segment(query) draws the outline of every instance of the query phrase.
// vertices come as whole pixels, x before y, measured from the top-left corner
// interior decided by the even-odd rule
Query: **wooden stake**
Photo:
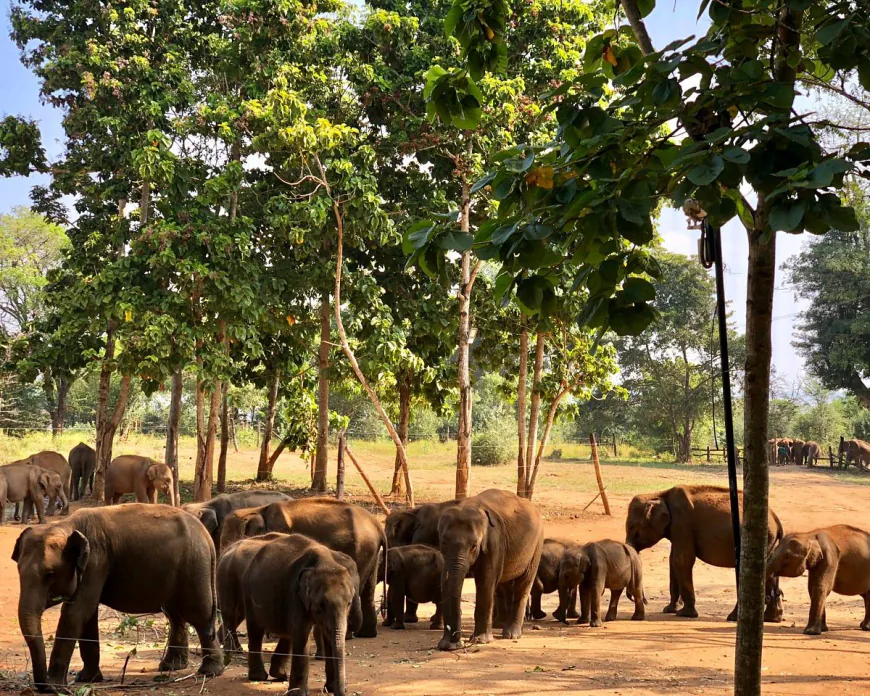
[[[345,444],[344,450],[354,465],[365,482],[380,508],[384,511],[386,515],[389,515],[391,511],[385,504],[383,500],[361,467],[351,450],[349,445]]]
[[[592,456],[598,487],[606,515],[611,517],[611,512],[605,488],[602,481],[597,445],[594,433],[590,433],[589,437],[590,441]]]
[[[344,500],[345,470],[344,454],[346,445],[346,436],[343,431],[339,436],[338,444],[337,465],[336,499],[340,500]]]

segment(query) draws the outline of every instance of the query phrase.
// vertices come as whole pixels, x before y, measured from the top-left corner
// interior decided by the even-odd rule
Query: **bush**
[[[508,463],[515,454],[515,450],[509,438],[505,437],[504,433],[494,432],[483,432],[472,437],[472,464],[476,466],[496,466]]]

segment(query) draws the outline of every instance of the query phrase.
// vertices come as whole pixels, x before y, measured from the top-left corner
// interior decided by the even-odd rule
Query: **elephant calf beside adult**
[[[237,510],[225,516],[220,542],[221,555],[235,542],[247,537],[257,536],[270,532],[296,533],[305,535],[331,549],[347,554],[356,562],[360,579],[360,594],[362,603],[363,621],[357,636],[367,638],[377,636],[377,612],[375,606],[375,597],[379,553],[387,547],[383,529],[377,518],[364,508],[331,498],[320,497],[281,501],[254,508]]]
[[[840,455],[845,454],[845,465],[847,469],[849,464],[854,462],[857,468],[870,469],[870,444],[860,439],[842,440],[838,449]]]
[[[33,465],[49,471],[53,471],[60,477],[63,494],[54,494],[48,495],[47,516],[53,516],[57,507],[57,503],[61,501],[63,514],[68,514],[71,491],[71,469],[63,455],[53,451],[42,451],[26,458],[12,463],[20,465]],[[19,518],[19,505],[16,503],[16,518]]]
[[[443,510],[439,521],[438,532],[440,548],[444,561],[444,574],[442,580],[444,634],[437,647],[442,651],[461,648],[462,590],[465,577],[472,572],[475,581],[476,593],[472,643],[487,643],[492,640],[493,610],[497,590],[502,608],[503,638],[517,638],[521,637],[526,604],[537,573],[544,538],[542,521],[536,507],[529,501],[506,491],[492,489],[459,501]]]
[[[86,490],[93,494],[93,490],[96,465],[96,453],[94,449],[85,443],[79,443],[69,452],[69,463],[72,473],[72,500],[78,500],[84,497]]]
[[[670,601],[663,611],[684,617],[697,618],[693,577],[693,567],[697,559],[716,567],[735,568],[735,561],[729,492],[727,488],[700,485],[696,486],[678,486],[661,492],[635,496],[630,503],[626,520],[626,543],[639,552],[655,545],[663,538],[671,541],[670,566]],[[782,617],[781,595],[777,584],[767,588],[768,602],[765,613],[765,621],[780,622]],[[768,550],[772,549],[784,536],[779,517],[770,509],[768,525]],[[737,610],[736,606],[727,620],[736,620]],[[740,491],[741,508],[744,496]]]
[[[99,604],[126,613],[165,613],[170,622],[169,645],[159,669],[176,670],[188,665],[187,622],[196,629],[204,656],[199,672],[213,677],[223,672],[222,655],[215,631],[216,605],[214,548],[205,529],[188,514],[174,508],[130,504],[116,507],[82,509],[51,525],[23,530],[16,542],[12,558],[16,562],[20,580],[18,620],[30,652],[34,684],[41,693],[61,689],[66,686],[69,664],[77,640],[84,665],[75,678],[79,682],[101,682],[99,639]],[[44,609],[63,603],[47,671],[41,622]]]
[[[216,549],[220,549],[220,538],[224,520],[231,513],[237,510],[261,506],[284,500],[290,500],[289,496],[277,491],[257,490],[250,490],[218,495],[207,501],[196,503],[189,503],[182,506],[184,510],[198,517],[212,536]]]
[[[60,476],[56,473],[31,464],[14,463],[0,467],[0,475],[4,479],[3,494],[0,498],[0,525],[5,520],[5,502],[14,502],[17,510],[23,503],[23,510],[20,516],[25,523],[29,521],[32,510],[35,510],[40,523],[46,522],[44,497],[48,496],[51,501],[58,497],[66,507],[68,503]],[[53,512],[51,504],[49,506],[49,513]]]
[[[105,474],[105,487],[104,492],[106,505],[118,504],[124,494],[135,493],[137,502],[156,504],[158,492],[164,493],[169,499],[171,506],[176,507],[174,480],[171,469],[165,464],[144,456],[132,455],[122,455],[113,459]]]

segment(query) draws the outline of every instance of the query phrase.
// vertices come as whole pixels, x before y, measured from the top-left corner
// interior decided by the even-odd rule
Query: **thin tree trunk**
[[[533,370],[533,385],[529,418],[526,460],[529,464],[526,468],[526,475],[527,479],[526,488],[528,489],[530,483],[529,478],[531,474],[531,464],[534,460],[534,456],[537,445],[537,435],[542,395],[541,393],[542,383],[544,350],[545,342],[545,336],[544,332],[538,332],[536,340],[536,346]]]
[[[692,461],[691,447],[692,437],[692,433],[690,428],[687,428],[676,434],[677,446],[677,461],[680,463],[688,463]]]
[[[263,434],[260,446],[260,453],[257,476],[257,481],[265,481],[270,479],[271,475],[271,470],[268,465],[269,457],[269,450],[272,439],[278,396],[280,377],[278,368],[276,367],[272,375],[269,385],[269,391],[266,418],[263,430]]]
[[[238,453],[239,449],[237,440],[236,427],[236,422],[238,409],[233,408],[231,416],[229,422],[233,447],[235,452]]]
[[[178,505],[181,505],[179,484],[178,451],[179,428],[182,406],[183,383],[182,372],[180,368],[173,373],[171,381],[170,408],[168,418],[164,461],[171,470],[174,478],[175,494],[175,499]]]
[[[112,459],[113,442],[115,434],[125,412],[131,386],[132,376],[128,374],[122,377],[118,399],[111,415],[105,414],[101,422],[101,427],[97,434],[97,457],[93,498],[98,501],[104,498],[104,489],[105,473]]]
[[[319,353],[318,394],[318,427],[317,440],[312,481],[312,489],[316,492],[325,492],[327,488],[329,417],[329,397],[330,387],[328,374],[331,332],[329,290],[323,290],[321,298],[320,316],[321,322],[321,331]]]
[[[275,464],[280,455],[284,450],[287,446],[289,442],[288,438],[283,438],[279,443],[268,459],[268,468],[271,473],[274,469]]]
[[[195,468],[194,487],[194,501],[201,502],[212,498],[213,478],[214,448],[216,436],[218,415],[220,404],[222,386],[220,380],[215,380],[212,385],[212,389],[209,402],[209,413],[207,423],[205,419],[205,383],[201,380],[197,380],[197,456]]]
[[[521,331],[520,340],[519,373],[518,378],[517,405],[518,450],[517,461],[517,496],[524,497],[528,496],[526,483],[528,476],[526,469],[526,437],[527,433],[526,416],[526,410],[528,359],[528,329],[524,324]]]
[[[56,378],[51,375],[50,371],[46,371],[43,377],[43,388],[45,393],[51,421],[52,431],[52,438],[55,439],[63,433],[65,423],[66,403],[69,387],[69,382],[68,378],[62,375]]]
[[[114,359],[115,347],[115,323],[110,320],[107,327],[104,357],[101,366],[98,390],[98,402],[95,420],[96,440],[95,444],[96,456],[96,466],[93,496],[95,500],[102,500],[104,496],[104,471],[111,459],[111,441],[109,441],[109,453],[103,453],[105,439],[104,435],[109,421],[108,409],[109,393],[112,371],[111,363]]]
[[[220,453],[219,453],[217,473],[217,493],[224,493],[226,490],[226,469],[229,444],[229,418],[228,399],[227,395],[228,389],[228,383],[224,382],[222,386],[221,419]]]
[[[407,451],[409,440],[411,401],[411,392],[413,376],[411,372],[405,372],[398,378],[399,402],[399,417],[398,430],[399,436]],[[403,481],[401,460],[397,451],[395,458],[394,470],[390,494],[392,496],[401,496],[403,492]]]
[[[534,493],[535,485],[543,455],[551,434],[553,423],[560,404],[563,399],[569,392],[567,386],[563,383],[562,387],[550,406],[546,419],[545,426],[535,459],[533,469],[530,476],[526,497],[531,500]]]

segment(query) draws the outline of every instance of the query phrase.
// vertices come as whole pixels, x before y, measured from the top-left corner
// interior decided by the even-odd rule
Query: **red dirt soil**
[[[427,630],[431,606],[421,606],[421,622],[405,631],[382,629],[376,639],[358,639],[348,642],[348,693],[389,696],[404,694],[449,695],[461,694],[519,696],[529,694],[724,694],[732,692],[735,625],[724,621],[735,600],[733,571],[696,564],[695,579],[700,620],[685,620],[660,613],[667,600],[667,541],[641,554],[649,603],[646,622],[630,622],[631,604],[623,595],[618,620],[597,629],[562,625],[550,619],[527,623],[523,638],[452,653],[435,650],[440,633]],[[830,632],[817,638],[802,635],[809,606],[805,579],[783,580],[785,619],[782,624],[765,626],[764,691],[769,694],[870,693],[870,635],[858,630],[864,611],[861,597],[830,596],[827,613]],[[131,629],[123,639],[115,631],[123,618],[103,607],[102,636],[102,669],[108,681],[94,687],[99,693],[228,694],[285,693],[286,683],[247,683],[243,656],[236,656],[224,675],[216,679],[193,678],[197,657],[193,655],[190,669],[170,675],[184,681],[154,682],[164,640],[163,617],[154,617],[154,628]],[[825,473],[789,469],[772,471],[772,504],[788,532],[843,522],[870,529],[867,486],[839,482]],[[28,654],[20,634],[15,611],[19,589],[17,573],[10,556],[21,526],[10,523],[0,529],[0,600],[4,609],[0,618],[0,692],[23,692],[29,677]],[[579,511],[591,495],[567,505],[554,493],[545,501],[546,535],[584,541],[624,537],[624,515],[630,496],[612,496],[613,517]],[[473,583],[467,582],[464,617],[465,636],[470,631],[474,600]],[[323,662],[312,663],[310,688],[316,694],[324,682]],[[53,636],[59,608],[45,612],[44,635]],[[130,658],[123,687],[120,678],[124,662],[134,645],[138,650]],[[557,604],[556,596],[545,597],[544,610],[551,612]],[[649,475],[663,479],[663,489],[675,481],[658,471]],[[76,652],[70,669],[76,670],[81,664]]]

